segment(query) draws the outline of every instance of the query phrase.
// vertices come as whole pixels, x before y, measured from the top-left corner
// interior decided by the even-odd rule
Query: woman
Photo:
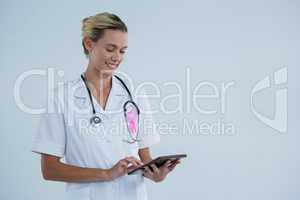
[[[126,175],[129,171],[152,160],[149,147],[160,141],[155,129],[146,129],[144,122],[151,120],[151,116],[145,112],[150,106],[145,99],[135,102],[130,91],[122,79],[114,74],[123,59],[127,46],[127,27],[118,16],[108,13],[101,13],[94,16],[88,17],[83,20],[82,33],[82,45],[89,62],[85,72],[77,79],[56,88],[51,99],[52,107],[48,109],[48,112],[42,115],[38,132],[35,139],[32,151],[41,154],[41,166],[44,179],[49,180],[67,182],[68,198],[73,199],[89,200],[94,199],[147,199],[144,181],[144,176],[156,182],[164,180],[168,173],[173,170],[179,162],[172,163],[168,162],[158,169],[155,165],[151,165],[152,169],[146,168],[143,172],[132,175]]]

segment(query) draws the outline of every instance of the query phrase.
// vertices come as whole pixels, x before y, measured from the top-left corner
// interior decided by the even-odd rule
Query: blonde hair
[[[105,29],[109,29],[118,30],[123,32],[127,32],[127,27],[123,21],[116,15],[111,13],[105,12],[104,13],[100,13],[93,16],[91,16],[87,17],[82,20],[82,36],[83,38],[87,37],[91,39],[91,40],[95,42],[103,36],[104,32]],[[86,49],[82,39],[82,44],[84,51],[85,55],[88,55],[88,50]]]

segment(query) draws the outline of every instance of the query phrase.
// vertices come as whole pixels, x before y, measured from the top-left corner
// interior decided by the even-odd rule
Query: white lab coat
[[[39,127],[33,144],[32,151],[38,153],[43,153],[58,156],[64,158],[64,162],[71,165],[90,168],[99,168],[106,169],[110,168],[126,156],[134,156],[138,158],[138,149],[148,147],[158,142],[160,138],[153,125],[152,116],[146,112],[150,110],[149,104],[146,98],[135,99],[141,111],[139,129],[139,142],[132,144],[127,143],[123,141],[128,135],[123,112],[123,104],[130,98],[120,81],[113,77],[112,82],[112,87],[107,102],[105,110],[103,110],[93,96],[93,102],[95,107],[96,113],[100,113],[100,118],[103,120],[100,127],[96,129],[91,127],[89,121],[92,115],[92,109],[88,93],[83,81],[79,78],[57,87],[52,94],[52,98],[48,104],[50,106],[47,113],[42,114]],[[103,200],[143,200],[147,199],[144,177],[140,173],[133,175],[126,175],[109,182],[68,183],[66,183],[67,196],[71,199],[90,200],[100,199]]]

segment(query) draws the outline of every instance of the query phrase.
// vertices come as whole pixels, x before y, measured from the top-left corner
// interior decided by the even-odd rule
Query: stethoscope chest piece
[[[95,127],[101,126],[100,125],[102,121],[100,117],[95,115],[92,117],[91,116],[90,123],[91,125]]]

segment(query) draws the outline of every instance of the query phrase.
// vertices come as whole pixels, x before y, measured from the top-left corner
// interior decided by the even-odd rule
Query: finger
[[[147,166],[146,168],[145,166],[145,171],[151,175],[153,174],[152,170]]]
[[[180,159],[176,159],[174,160],[170,161],[173,163],[180,161]]]
[[[171,164],[170,167],[172,167],[177,165],[181,162],[175,162]]]
[[[120,159],[119,163],[126,164],[127,165],[131,163],[126,159],[125,158],[121,160]]]
[[[174,164],[179,164],[180,163],[180,159],[176,159],[171,161],[171,165],[170,166]]]
[[[137,168],[138,167],[132,166],[128,167],[127,168],[128,173],[129,172]]]
[[[150,165],[154,173],[159,173],[159,170],[155,164],[152,164]]]
[[[177,165],[178,164],[174,164],[170,166],[169,169],[170,171],[174,170],[174,169]]]
[[[147,165],[144,170],[144,171],[150,175],[151,177],[153,174],[153,173]]]
[[[168,161],[164,163],[163,168],[165,168],[169,167],[172,163],[169,159]]]
[[[123,167],[127,167],[128,166],[128,162],[124,161],[125,160],[121,160],[119,163],[119,166]]]
[[[127,157],[127,160],[132,163],[135,163],[137,166],[142,165],[144,164],[138,159],[134,157]]]
[[[174,163],[178,164],[181,163],[180,159],[178,159],[173,162]]]
[[[171,165],[171,166],[180,164],[180,161],[175,161],[177,162],[173,162]]]
[[[143,172],[142,175],[147,178],[151,179],[151,175],[147,172]]]
[[[126,169],[128,168],[128,166],[127,162],[122,161],[119,163],[119,167],[123,172],[127,170]]]
[[[136,160],[131,157],[128,157],[124,159],[128,162],[128,166],[130,164],[134,166],[139,166],[139,165],[136,161]]]
[[[175,165],[170,166],[169,169],[168,167],[169,171],[175,170],[173,169],[177,166]]]
[[[140,159],[133,157],[139,165],[144,165],[144,164]]]

